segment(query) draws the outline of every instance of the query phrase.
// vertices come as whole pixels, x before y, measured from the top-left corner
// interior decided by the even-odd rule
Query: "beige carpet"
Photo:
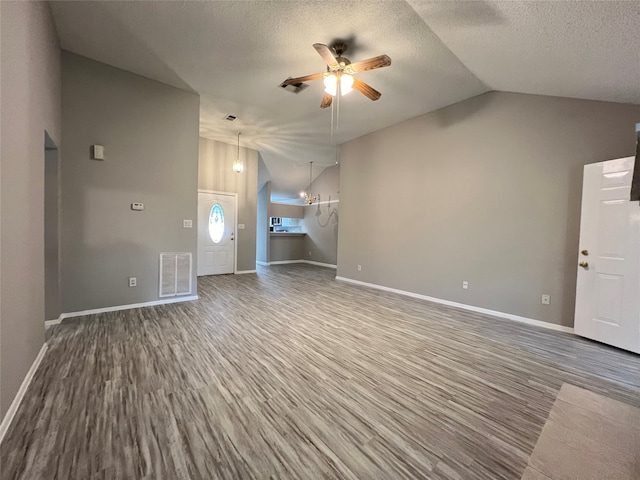
[[[565,383],[562,387],[541,433],[522,480],[606,480],[640,480],[640,409],[581,388]]]

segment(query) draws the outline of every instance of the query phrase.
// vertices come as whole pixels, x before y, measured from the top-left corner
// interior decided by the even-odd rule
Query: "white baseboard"
[[[26,375],[20,387],[6,413],[0,425],[0,443],[1,443],[10,426],[13,419],[34,376],[49,346],[45,343],[41,348]]]
[[[337,265],[330,264],[318,262],[307,260],[287,260],[283,261],[263,262],[255,262],[259,265],[266,266],[276,265],[291,264],[299,264],[301,263],[314,265],[329,268],[337,269]]]
[[[324,263],[313,261],[307,260],[303,260],[304,263],[314,265],[328,268],[337,269],[337,265],[332,264]]]
[[[63,319],[89,315],[103,313],[139,308],[176,303],[198,300],[199,296],[195,295],[190,296],[186,296],[167,298],[161,300],[132,304],[100,308],[66,313],[62,313],[57,319],[45,321],[45,328],[59,324]]]
[[[524,323],[562,332],[571,333],[575,332],[573,328],[554,324],[538,320],[507,313],[496,311],[474,306],[446,300],[415,293],[375,284],[370,283],[339,276],[335,276],[336,280],[377,289],[415,298],[433,302],[466,310]]]
[[[256,270],[245,270],[241,271],[236,271],[235,274],[247,274],[256,273]]]

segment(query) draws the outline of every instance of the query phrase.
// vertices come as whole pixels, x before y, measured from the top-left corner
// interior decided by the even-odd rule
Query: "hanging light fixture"
[[[342,73],[331,73],[325,75],[324,80],[325,92],[335,97],[338,93],[338,85],[341,95],[343,96],[351,92],[354,81],[353,77],[351,75]]]
[[[233,163],[233,170],[235,173],[239,173],[243,172],[244,168],[242,161],[240,159],[240,136],[241,132],[237,132],[237,155],[235,160]]]
[[[308,188],[306,192],[301,192],[301,196],[308,205],[312,204],[317,200],[317,196],[311,194],[312,173],[312,169],[313,161],[311,161],[310,164],[310,177],[309,184]]]

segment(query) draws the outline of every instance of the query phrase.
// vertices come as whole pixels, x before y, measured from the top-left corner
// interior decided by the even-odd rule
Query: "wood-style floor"
[[[573,336],[335,281],[335,271],[304,265],[264,267],[256,274],[201,278],[198,285],[199,301],[70,319],[48,331],[49,348],[3,442],[0,455],[2,479],[217,479],[290,478],[392,479],[409,478],[458,479],[520,479],[562,385],[568,383],[640,407],[640,357]]]

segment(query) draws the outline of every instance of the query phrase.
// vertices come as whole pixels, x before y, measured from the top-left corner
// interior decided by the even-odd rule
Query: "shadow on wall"
[[[318,225],[322,228],[326,228],[333,220],[334,227],[334,231],[336,240],[337,240],[338,214],[338,210],[331,207],[331,195],[329,198],[327,205],[327,210],[328,214],[325,223],[322,219],[323,215],[322,206],[320,203],[321,199],[319,194],[318,197],[318,202],[317,209],[315,215]]]
[[[315,214],[316,220],[319,226],[324,229],[331,223],[333,224],[333,238],[337,245],[338,233],[339,216],[337,208],[331,208],[331,196],[329,196],[329,200],[328,202],[326,211],[328,214],[326,217],[326,222],[323,222],[323,212],[320,203],[318,203],[317,209]],[[318,202],[320,202],[320,195],[318,195]]]
[[[448,127],[460,123],[473,116],[491,104],[493,100],[495,92],[488,92],[470,99],[462,100],[459,104],[465,104],[458,108],[454,105],[442,108],[433,112],[433,116],[441,127]]]

